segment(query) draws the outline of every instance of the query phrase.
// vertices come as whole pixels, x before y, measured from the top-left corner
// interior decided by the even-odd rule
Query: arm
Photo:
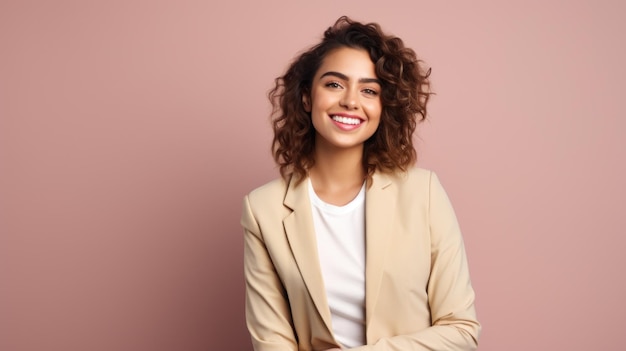
[[[451,204],[443,188],[435,175],[431,173],[429,196],[429,211],[431,250],[431,268],[429,282],[427,290],[432,322],[432,326],[419,332],[407,335],[401,335],[380,339],[373,344],[355,348],[351,350],[366,351],[433,351],[437,350],[456,351],[475,350],[480,329],[480,325],[476,319],[474,304],[474,292],[471,286],[466,256],[461,233]]]
[[[244,270],[246,286],[246,323],[251,336],[254,350],[259,351],[294,351],[298,349],[293,329],[290,310],[285,290],[278,276],[263,240],[262,234],[258,224],[252,212],[248,197],[245,197],[241,222],[244,230]]]

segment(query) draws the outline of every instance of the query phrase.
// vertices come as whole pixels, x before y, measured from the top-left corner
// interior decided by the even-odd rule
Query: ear
[[[310,113],[312,108],[311,109],[311,104],[310,97],[308,93],[303,93],[302,98],[302,102],[304,109],[307,113]]]

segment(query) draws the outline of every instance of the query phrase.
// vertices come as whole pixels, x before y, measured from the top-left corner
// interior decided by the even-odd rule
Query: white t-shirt
[[[365,345],[365,339],[365,193],[365,183],[355,198],[349,203],[343,206],[335,206],[324,202],[316,194],[309,179],[308,184],[314,227],[317,239],[320,265],[332,318],[332,327],[336,340],[345,347],[350,348]]]

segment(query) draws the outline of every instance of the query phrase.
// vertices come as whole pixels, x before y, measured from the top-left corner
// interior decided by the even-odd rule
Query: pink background
[[[250,350],[243,319],[242,237],[238,221],[243,194],[277,175],[270,157],[269,107],[265,94],[296,52],[316,42],[324,29],[343,13],[364,21],[378,21],[387,30],[400,36],[432,67],[435,96],[430,107],[430,121],[422,125],[418,144],[422,166],[437,171],[453,202],[464,232],[483,330],[480,350],[616,350],[622,348],[626,264],[625,109],[626,53],[624,42],[626,6],[620,1],[341,1],[260,1],[238,2],[180,1],[2,1],[0,5],[0,350]]]

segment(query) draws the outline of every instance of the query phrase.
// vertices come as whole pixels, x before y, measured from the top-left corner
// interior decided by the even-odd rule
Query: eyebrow
[[[328,71],[321,75],[320,78],[322,78],[328,76],[334,76],[343,80],[348,81],[350,80],[349,77],[344,74],[338,72],[332,71]],[[364,83],[375,83],[381,85],[382,85],[380,80],[376,78],[360,78],[357,82]]]

